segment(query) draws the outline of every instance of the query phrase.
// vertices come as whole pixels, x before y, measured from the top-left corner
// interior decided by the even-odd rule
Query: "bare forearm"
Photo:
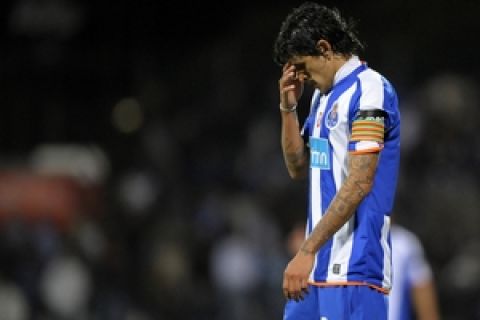
[[[332,201],[326,213],[315,227],[310,235],[302,245],[301,250],[306,253],[314,253],[318,251],[322,245],[326,243],[351,217],[360,203],[370,191],[373,184],[373,180],[378,159],[378,154],[373,154],[358,155],[352,156],[350,163],[350,173],[346,180]]]
[[[415,307],[417,318],[420,320],[436,320],[440,319],[438,303],[437,302],[436,291],[433,282],[427,282],[423,284],[415,286],[413,289],[413,299]]]
[[[301,137],[298,119],[295,112],[288,113],[282,112],[282,123],[281,142],[285,163],[291,177],[294,178],[301,178],[306,177],[308,165],[308,155],[305,149],[303,138]]]

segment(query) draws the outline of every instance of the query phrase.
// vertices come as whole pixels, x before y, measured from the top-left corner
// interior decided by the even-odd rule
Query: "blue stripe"
[[[353,122],[355,119],[356,114],[359,108],[359,102],[361,94],[361,84],[359,79],[357,79],[356,82],[356,87],[355,91],[352,95],[349,106],[349,118],[348,120],[349,124],[349,128],[352,128]]]
[[[369,202],[369,194],[358,208],[356,214],[354,230],[352,254],[349,263],[349,270],[355,270],[359,273],[353,272],[349,272],[347,281],[366,281],[372,284],[382,287],[383,282],[384,253],[381,244],[382,228],[384,224],[384,214],[371,210],[371,205]]]
[[[353,124],[353,122],[355,119],[356,114],[359,108],[359,102],[361,94],[361,84],[359,79],[357,77],[356,83],[356,87],[355,91],[352,95],[349,105],[349,109],[348,122],[349,128],[352,128]],[[348,145],[348,151],[355,151],[356,141],[355,143],[349,142]]]
[[[309,235],[312,231],[313,218],[312,213],[312,195],[311,178],[312,174],[311,173],[312,169],[310,168],[309,168],[309,191],[308,195],[309,199],[308,208],[308,212],[307,225],[308,233]]]
[[[398,115],[398,103],[395,92],[389,83],[383,78],[384,94],[383,109],[387,112],[389,116],[386,120],[386,131],[385,142],[377,168],[373,189],[362,202],[358,208],[356,214],[355,229],[351,260],[350,258],[349,270],[364,270],[363,274],[372,278],[366,279],[371,283],[381,286],[383,279],[379,278],[379,275],[383,275],[384,263],[384,253],[380,242],[382,227],[384,223],[384,216],[389,214],[392,209],[399,164],[399,131],[400,123]],[[350,273],[348,279],[351,281],[358,280],[360,274]],[[375,239],[379,241],[371,241]],[[367,251],[369,255],[365,255]]]

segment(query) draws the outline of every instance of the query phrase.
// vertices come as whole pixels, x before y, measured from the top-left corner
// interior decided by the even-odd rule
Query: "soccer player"
[[[393,222],[391,233],[392,249],[392,256],[394,277],[392,289],[389,296],[389,320],[409,320],[413,319],[422,320],[436,320],[440,319],[436,293],[431,268],[424,255],[422,245],[417,236],[405,228]]]
[[[287,301],[284,313],[285,320],[387,319],[388,297],[391,281],[390,215],[393,205],[399,166],[400,117],[396,92],[388,80],[361,61],[358,55],[363,46],[357,37],[352,26],[343,19],[338,10],[313,3],[305,3],[291,12],[282,24],[274,46],[274,59],[284,69],[279,82],[281,122],[281,143],[288,172],[293,179],[309,177],[309,206],[305,240],[296,254],[286,267],[283,279],[283,290]],[[315,88],[311,101],[310,113],[301,128],[296,111],[297,105],[305,83]]]

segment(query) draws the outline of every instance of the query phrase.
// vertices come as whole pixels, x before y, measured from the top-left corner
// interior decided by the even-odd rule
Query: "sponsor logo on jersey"
[[[311,168],[318,168],[321,170],[330,170],[330,149],[329,145],[328,140],[324,138],[310,137],[309,141],[310,151],[310,164]]]

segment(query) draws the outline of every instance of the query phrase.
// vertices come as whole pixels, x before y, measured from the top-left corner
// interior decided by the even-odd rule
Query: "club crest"
[[[338,103],[335,103],[326,115],[325,122],[326,127],[331,130],[337,126],[339,118],[338,111]]]

